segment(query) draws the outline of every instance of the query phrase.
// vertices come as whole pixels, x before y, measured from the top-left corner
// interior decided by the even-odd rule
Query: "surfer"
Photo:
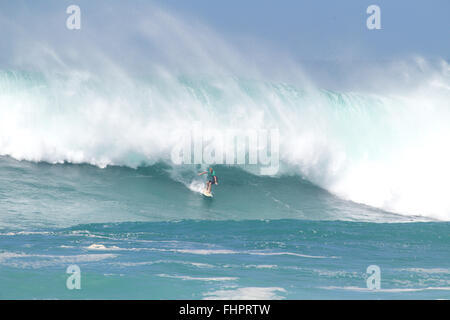
[[[206,191],[209,193],[211,193],[212,184],[214,184],[218,185],[218,182],[217,177],[214,170],[210,166],[209,171],[205,171],[198,174],[200,176],[204,174],[208,174],[208,176],[206,184]]]

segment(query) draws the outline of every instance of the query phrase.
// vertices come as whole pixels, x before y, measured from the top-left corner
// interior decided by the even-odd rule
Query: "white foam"
[[[232,281],[240,279],[236,277],[197,277],[178,275],[159,274],[156,276],[170,278],[174,278],[184,280],[203,281],[208,281],[206,282],[213,281]]]
[[[181,253],[201,255],[226,255],[231,254],[235,255],[239,254],[248,255],[273,256],[281,256],[285,255],[305,258],[318,259],[335,259],[340,257],[332,256],[322,256],[308,255],[299,253],[287,252],[274,252],[252,251],[238,251],[226,249],[177,249],[149,248],[146,250],[161,251],[176,252]]]
[[[150,261],[130,262],[113,262],[112,264],[124,266],[131,266],[129,267],[136,266],[148,265],[161,264],[177,264],[190,265],[199,268],[213,268],[214,266],[210,264],[194,262],[187,261],[167,260],[159,260],[155,261]]]
[[[126,250],[128,249],[124,249],[116,246],[105,247],[107,246],[100,244],[91,244],[90,246],[86,247],[86,249],[91,250],[112,251],[122,250]]]
[[[194,254],[199,255],[206,255],[219,254],[217,255],[224,254],[238,254],[239,252],[231,250],[223,249],[165,249],[168,251],[172,251],[182,253]]]
[[[188,188],[192,191],[199,193],[201,193],[205,188],[205,183],[202,181],[194,180],[189,184]]]
[[[287,291],[280,287],[243,287],[235,289],[227,290],[220,290],[208,292],[204,294],[206,300],[279,300],[285,298],[278,293],[284,293]]]
[[[384,288],[374,290],[362,287],[345,286],[341,287],[337,286],[328,286],[324,287],[320,287],[321,289],[334,290],[345,290],[359,292],[369,292],[374,293],[381,292],[392,293],[413,292],[423,291],[434,290],[440,291],[441,290],[446,291],[450,290],[450,287],[435,287],[413,288],[396,288],[382,289]]]
[[[402,269],[398,269],[401,271],[406,271],[419,273],[434,274],[450,274],[450,269],[440,268],[404,268]]]
[[[271,256],[284,255],[296,256],[299,257],[317,259],[325,259],[329,258],[334,259],[339,257],[331,256],[318,256],[302,254],[298,253],[286,252],[255,252],[249,251],[246,253],[253,255]]]
[[[276,265],[247,265],[244,267],[248,268],[265,269],[275,269],[279,267]]]
[[[28,254],[20,252],[0,252],[0,264],[18,268],[40,268],[55,265],[65,264],[70,263],[77,263],[92,262],[101,261],[107,259],[112,259],[118,256],[114,254],[90,254],[74,255],[70,256],[66,255],[52,255],[32,254]],[[33,258],[33,261],[29,261],[28,258]]]
[[[20,231],[16,232],[12,232],[0,233],[0,236],[8,236],[25,235],[47,235],[51,234],[51,232],[39,231]]]

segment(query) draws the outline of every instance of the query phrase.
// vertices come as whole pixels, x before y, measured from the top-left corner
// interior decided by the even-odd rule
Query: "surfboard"
[[[210,193],[205,190],[204,191],[203,189],[202,194],[207,197],[211,197],[212,198],[213,197],[212,193]]]

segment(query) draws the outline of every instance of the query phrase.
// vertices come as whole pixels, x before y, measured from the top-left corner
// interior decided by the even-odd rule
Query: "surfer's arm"
[[[203,172],[199,173],[198,176],[209,173],[206,171]]]
[[[214,181],[216,185],[218,185],[217,178],[218,177],[214,176]]]

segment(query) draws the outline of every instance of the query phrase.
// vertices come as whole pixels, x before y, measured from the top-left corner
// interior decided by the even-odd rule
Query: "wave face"
[[[310,88],[302,89],[289,84],[229,77],[160,76],[128,78],[104,77],[87,72],[51,73],[32,73],[5,71],[0,72],[0,153],[21,160],[53,162],[87,163],[98,166],[119,165],[135,168],[141,165],[151,165],[161,161],[171,165],[170,153],[184,132],[189,132],[194,124],[200,123],[204,130],[266,130],[277,127],[280,134],[280,156],[281,168],[277,176],[298,175],[340,197],[386,210],[409,215],[419,215],[446,220],[450,219],[450,200],[446,194],[446,186],[450,178],[450,153],[446,147],[450,134],[449,83],[448,65],[444,64],[443,71],[426,80],[426,84],[407,94],[372,94],[342,93]]]
[[[180,170],[161,163],[136,169],[124,167],[108,167],[104,169],[88,165],[32,163],[0,157],[0,178],[3,182],[0,187],[0,228],[25,229],[68,227],[82,223],[101,223],[135,221],[176,221],[188,219],[201,220],[253,220],[268,219],[337,220],[379,222],[392,222],[419,221],[424,219],[401,216],[342,200],[298,177],[277,178],[254,175],[233,167],[217,166],[216,171],[220,178],[220,185],[213,188],[214,199],[206,199],[198,192],[204,185],[204,181],[191,170]]]

